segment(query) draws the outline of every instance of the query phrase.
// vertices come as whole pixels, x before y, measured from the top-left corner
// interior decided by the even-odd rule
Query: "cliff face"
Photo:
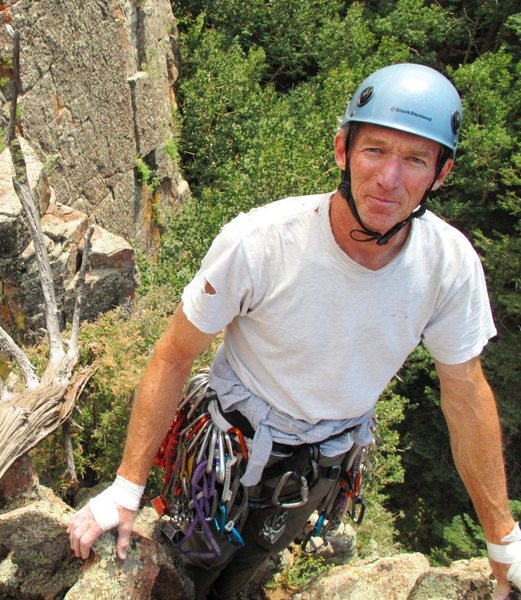
[[[98,245],[104,258],[87,276],[88,300],[83,315],[86,319],[132,298],[137,282],[134,252],[128,241],[151,257],[158,248],[163,210],[174,205],[189,191],[176,166],[176,106],[173,87],[178,72],[176,23],[168,0],[21,0],[7,3],[13,27],[21,33],[21,91],[18,98],[17,129],[30,164],[39,165],[33,182],[55,279],[56,292],[66,320],[69,315],[69,298],[74,285],[83,232],[89,223],[98,224]],[[0,324],[12,333],[36,329],[44,324],[38,275],[23,211],[12,186],[12,170],[6,149],[0,153],[0,295]],[[7,130],[10,104],[13,41],[0,21],[0,146]]]
[[[15,28],[21,32],[21,81],[19,128],[43,162],[56,195],[56,201],[86,214],[89,220],[122,237],[136,240],[139,246],[150,254],[158,244],[158,208],[175,203],[186,190],[172,157],[175,153],[174,126],[175,100],[172,88],[178,73],[176,53],[176,23],[168,0],[37,0],[19,0],[9,6]],[[0,36],[5,75],[11,41],[3,29]],[[154,194],[136,166],[140,159],[155,179]],[[10,89],[4,78],[1,89],[4,95],[4,127]]]

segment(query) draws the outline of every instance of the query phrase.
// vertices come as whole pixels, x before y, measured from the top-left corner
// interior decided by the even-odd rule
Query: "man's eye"
[[[410,157],[411,162],[412,162],[415,164],[423,166],[426,165],[426,161],[424,159],[417,157],[414,156]]]

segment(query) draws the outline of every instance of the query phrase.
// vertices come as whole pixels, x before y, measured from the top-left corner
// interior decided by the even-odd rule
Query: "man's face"
[[[383,233],[407,217],[419,204],[426,190],[432,183],[435,175],[440,148],[438,143],[418,136],[371,124],[364,124],[359,127],[351,143],[349,154],[349,161],[351,173],[351,189],[362,222],[371,229]],[[452,166],[452,161],[448,161],[437,180],[434,189],[440,185]],[[341,148],[337,151],[341,158]]]

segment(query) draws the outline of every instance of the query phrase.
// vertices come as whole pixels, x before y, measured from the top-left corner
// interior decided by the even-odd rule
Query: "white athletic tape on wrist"
[[[507,579],[512,583],[518,588],[521,589],[521,562],[516,562],[509,567],[507,574]]]
[[[487,542],[487,546],[489,558],[498,562],[506,564],[512,564],[521,562],[521,531],[517,522],[511,533],[502,538],[502,542],[506,542],[503,544],[496,544]]]
[[[103,492],[103,493],[90,500],[88,504],[94,518],[97,523],[103,531],[108,531],[118,526],[119,524],[119,515],[116,504],[114,502],[110,497]]]
[[[111,497],[116,503],[123,507],[134,511],[138,510],[145,487],[146,486],[138,485],[125,479],[123,476],[117,476],[115,481],[106,491],[110,490]]]
[[[503,537],[501,541],[505,543],[515,542],[517,541],[521,541],[521,530],[519,526],[519,523],[516,523],[511,533]]]
[[[92,513],[95,520],[103,531],[107,531],[119,525],[119,514],[117,508],[118,505],[127,509],[136,511],[139,507],[140,502],[145,486],[135,484],[127,480],[121,476],[117,476],[116,479],[112,485],[90,501],[88,505]]]

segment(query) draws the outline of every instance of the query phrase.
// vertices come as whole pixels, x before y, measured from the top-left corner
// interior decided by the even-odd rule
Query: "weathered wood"
[[[7,332],[5,332],[0,326],[0,349],[12,356],[18,365],[24,377],[27,389],[33,389],[39,384],[39,379],[36,374],[35,369],[23,352]],[[11,393],[8,387],[0,389],[0,401],[6,400]]]
[[[92,367],[80,369],[73,373],[72,370],[77,362],[66,356],[59,364],[48,367],[40,385],[34,390],[28,390],[15,394],[6,402],[0,403],[0,479],[17,458],[25,454],[34,447],[68,419],[77,400],[94,371]]]
[[[60,360],[64,354],[63,343],[60,328],[59,314],[54,290],[53,277],[37,208],[27,184],[20,183],[14,178],[13,185],[18,197],[26,213],[31,233],[40,274],[41,285],[45,302],[46,326],[49,338],[50,350],[50,358],[52,362]],[[11,152],[13,162],[23,160],[25,171],[25,160],[19,157],[16,152]],[[12,142],[9,147],[11,148],[15,142]]]
[[[71,333],[69,343],[69,347],[73,347],[77,348],[78,344],[78,340],[80,320],[81,306],[84,292],[86,275],[89,265],[89,259],[91,247],[91,241],[94,230],[91,226],[87,231],[84,237],[84,242],[82,260],[76,288],[76,299],[73,313]]]
[[[63,444],[65,452],[66,463],[65,476],[66,480],[73,482],[77,482],[77,475],[74,458],[71,429],[71,420],[67,419],[64,423],[62,428],[63,436]]]
[[[39,380],[28,358],[10,336],[0,326],[0,349],[6,351],[17,365],[25,380],[25,388],[21,391],[15,389],[11,382],[0,382],[0,479],[9,471],[8,479],[16,478],[18,469],[9,469],[12,465],[69,418],[75,403],[93,372],[93,368],[86,368],[75,371],[79,355],[78,341],[81,301],[89,259],[90,243],[93,230],[91,226],[85,235],[82,263],[78,279],[76,302],[71,336],[68,342],[62,336],[51,268],[44,236],[42,231],[39,212],[29,187],[25,159],[19,140],[16,136],[16,109],[10,115],[8,146],[15,173],[13,185],[26,214],[38,264],[45,305],[46,327],[49,340],[49,355],[48,364]],[[20,89],[19,72],[20,37],[10,24],[6,24],[14,45],[13,53],[12,102],[14,106]],[[74,465],[70,463],[72,455],[69,447],[68,458],[68,471],[75,476]],[[27,483],[21,474],[19,483],[22,488]]]

